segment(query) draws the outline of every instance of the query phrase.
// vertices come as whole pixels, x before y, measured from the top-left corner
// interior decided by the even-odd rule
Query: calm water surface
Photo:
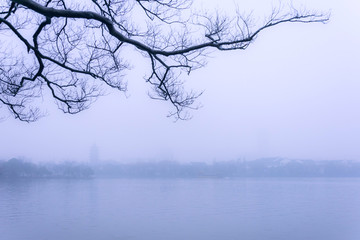
[[[0,239],[7,240],[124,240],[183,240],[187,239],[204,240],[360,240],[360,179],[308,179],[235,179],[158,180],[97,179],[87,180],[23,180],[11,181],[0,180]]]

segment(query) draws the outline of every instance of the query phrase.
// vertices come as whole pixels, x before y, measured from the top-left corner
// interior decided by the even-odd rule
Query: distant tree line
[[[24,161],[20,159],[13,158],[7,161],[0,162],[0,178],[88,178],[93,175],[93,171],[90,167],[85,165],[72,162],[65,162],[57,164],[54,163],[50,164],[36,164]]]
[[[323,161],[301,160],[288,160],[280,158],[265,158],[252,161],[225,161],[210,163],[199,162],[185,163],[180,163],[172,161],[150,162],[145,162],[125,164],[119,163],[105,163],[94,166],[94,174],[98,177],[115,177],[138,178],[218,178],[259,177],[360,177],[360,162],[350,161]]]
[[[201,162],[183,163],[172,161],[146,162],[127,163],[111,162],[106,162],[90,165],[72,162],[36,164],[14,158],[4,162],[0,162],[0,178],[85,178],[96,177],[100,178],[104,177],[125,178],[228,178],[251,177],[360,177],[360,162],[352,161],[323,161],[301,160],[289,160],[281,158],[265,158],[252,161],[225,161],[210,163]]]

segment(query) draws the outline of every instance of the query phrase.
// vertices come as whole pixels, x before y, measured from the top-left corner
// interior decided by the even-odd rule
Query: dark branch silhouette
[[[292,7],[285,10],[281,7],[275,8],[265,22],[259,26],[254,25],[251,18],[238,14],[232,18],[218,14],[191,14],[191,0],[121,0],[117,1],[105,0],[93,0],[86,3],[62,0],[9,0],[0,2],[0,106],[6,107],[18,119],[29,122],[37,119],[42,114],[36,106],[36,98],[47,92],[54,98],[59,108],[66,113],[75,114],[89,107],[92,101],[102,94],[105,85],[126,92],[126,84],[123,79],[129,65],[123,51],[127,49],[139,51],[149,62],[150,71],[145,80],[154,87],[149,94],[151,98],[169,101],[174,106],[174,110],[170,115],[183,119],[188,117],[186,109],[196,108],[195,101],[201,94],[184,90],[181,73],[189,74],[193,70],[203,66],[209,50],[216,49],[221,51],[246,49],[263,30],[284,23],[301,22],[299,23],[328,22],[328,15],[304,10],[300,11]]]

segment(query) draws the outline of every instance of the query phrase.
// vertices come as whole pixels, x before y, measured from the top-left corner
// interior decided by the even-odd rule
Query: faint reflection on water
[[[360,240],[360,179],[243,179],[153,180],[105,179],[73,180],[51,179],[0,181],[0,236],[6,240],[44,239],[59,240],[86,239],[90,240],[131,239],[136,240],[149,239],[160,240],[195,239],[204,240],[213,239],[230,240],[234,239],[259,240]]]

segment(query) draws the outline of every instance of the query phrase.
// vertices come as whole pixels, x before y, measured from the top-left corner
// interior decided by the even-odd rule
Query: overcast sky
[[[10,118],[0,121],[0,159],[8,159],[12,157],[22,157],[36,161],[88,160],[91,146],[96,144],[99,150],[99,155],[102,160],[134,161],[141,160],[214,161],[280,156],[281,157],[309,159],[347,159],[360,160],[360,25],[359,20],[360,0],[318,0],[314,1],[294,0],[294,4],[303,4],[310,9],[331,10],[331,21],[327,24],[288,24],[269,29],[258,37],[255,43],[244,51],[214,53],[206,66],[192,73],[186,85],[199,91],[206,90],[199,100],[203,107],[196,111],[192,111],[193,118],[188,121],[174,121],[166,116],[171,107],[168,103],[151,100],[147,97],[147,86],[143,81],[143,77],[147,70],[146,66],[136,67],[128,76],[128,98],[121,93],[114,92],[97,100],[90,109],[76,115],[65,115],[52,104],[48,107],[48,115],[33,123],[28,124]],[[261,17],[271,8],[271,1],[261,0],[250,0],[222,1],[221,9],[232,9],[235,3],[248,12],[254,9],[254,15]],[[207,7],[219,5],[218,0],[207,1]],[[46,103],[54,100],[43,98]]]

